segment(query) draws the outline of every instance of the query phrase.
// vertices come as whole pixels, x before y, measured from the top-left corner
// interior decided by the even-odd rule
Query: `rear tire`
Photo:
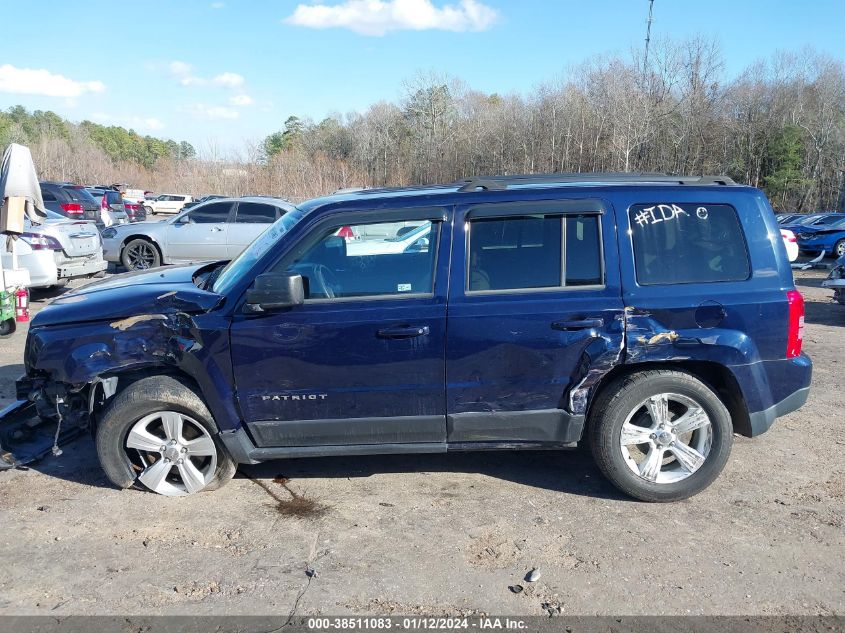
[[[118,488],[127,488],[133,485],[169,496],[178,496],[217,489],[232,479],[236,471],[236,465],[217,436],[219,430],[204,402],[193,390],[171,375],[145,377],[131,384],[115,396],[103,412],[96,431],[96,446],[101,465],[108,479]],[[150,432],[144,424],[145,419],[154,421],[161,419],[171,420],[180,417],[177,443],[168,441],[169,436],[164,423],[161,430]],[[194,481],[186,484],[182,474],[189,465],[195,466],[190,472],[199,474]],[[203,448],[193,455],[187,450],[192,443]],[[141,442],[150,439],[150,446],[138,448],[139,437]],[[171,452],[187,463],[178,465]],[[150,475],[161,482],[152,487]],[[163,451],[155,445],[160,443],[169,450]]]
[[[140,238],[136,238],[125,244],[121,252],[121,263],[126,269],[131,271],[140,270],[145,270],[161,266],[161,255],[157,248],[153,243],[146,239]]]
[[[588,435],[594,458],[603,474],[621,491],[639,500],[651,502],[668,502],[689,498],[710,485],[722,471],[730,454],[733,430],[730,414],[715,392],[694,376],[680,371],[668,370],[647,370],[620,378],[603,389],[590,410]]]
[[[840,257],[845,256],[845,239],[841,239],[834,245],[833,252],[833,256],[838,259]]]

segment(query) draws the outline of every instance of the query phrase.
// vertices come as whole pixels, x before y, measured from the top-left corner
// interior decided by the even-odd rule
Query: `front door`
[[[232,208],[232,202],[220,202],[202,205],[190,210],[168,225],[166,233],[168,261],[202,261],[227,259],[227,236],[229,216]]]
[[[505,442],[569,443],[580,440],[588,388],[621,358],[623,339],[623,307],[619,283],[613,218],[600,200],[562,201],[542,201],[476,205],[456,210],[453,261],[449,303],[449,328],[447,344],[447,405],[450,443]]]
[[[273,269],[300,272],[307,287],[306,304],[286,311],[237,316],[231,330],[231,348],[239,402],[244,420],[258,447],[397,444],[444,444],[446,435],[445,378],[446,295],[451,232],[444,209],[375,212],[380,221],[362,222],[363,212],[318,224],[283,256]],[[395,236],[369,240],[365,256],[357,253],[338,232],[351,225],[353,235],[377,234],[385,221],[406,220],[429,224],[429,240],[397,253]]]

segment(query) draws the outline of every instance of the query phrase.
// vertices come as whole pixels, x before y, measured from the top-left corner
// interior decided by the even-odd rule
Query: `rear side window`
[[[227,222],[229,213],[231,207],[231,203],[210,203],[196,208],[189,212],[190,221],[196,223],[223,223]]]
[[[62,187],[62,189],[70,199],[76,202],[83,202],[91,204],[97,204],[97,202],[91,194],[85,189],[73,187]]]
[[[275,221],[276,217],[276,208],[270,205],[255,203],[242,202],[238,204],[236,223],[271,223]]]
[[[711,204],[684,204],[664,203],[634,205],[629,210],[637,279],[640,285],[726,282],[746,280],[750,275],[750,265],[742,227],[735,210],[731,205]]]
[[[479,218],[470,222],[468,275],[467,286],[469,291],[489,291],[600,285],[603,281],[601,259],[599,216],[595,214],[575,215],[547,215],[540,214],[500,218]]]

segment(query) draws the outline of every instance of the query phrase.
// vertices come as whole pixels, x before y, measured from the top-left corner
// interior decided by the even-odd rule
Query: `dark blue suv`
[[[216,488],[233,476],[237,464],[293,457],[572,447],[586,440],[604,474],[623,491],[643,501],[671,501],[698,493],[717,477],[729,457],[733,433],[754,437],[807,400],[812,361],[801,353],[804,313],[772,209],[761,191],[718,177],[673,177],[660,175],[560,174],[466,180],[450,185],[350,192],[309,201],[282,217],[233,261],[132,273],[96,282],[54,301],[32,321],[18,394],[45,419],[94,428],[99,457],[109,479],[120,488],[136,485],[164,494],[179,495]]]

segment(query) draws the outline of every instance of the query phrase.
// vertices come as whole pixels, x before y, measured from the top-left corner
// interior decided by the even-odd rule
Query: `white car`
[[[162,194],[152,199],[148,199],[143,202],[147,215],[154,215],[158,213],[164,213],[175,214],[180,212],[185,204],[193,201],[193,196],[176,194]]]
[[[797,238],[793,231],[785,229],[780,229],[781,236],[785,244],[789,262],[794,262],[799,257],[799,247],[797,242]]]
[[[105,260],[120,263],[128,270],[141,270],[167,264],[223,260],[229,260],[240,254],[248,245],[281,216],[296,207],[282,199],[261,197],[215,199],[198,205],[162,222],[143,222],[106,228],[102,233]]]
[[[34,226],[26,218],[24,227],[25,231],[17,241],[18,267],[28,269],[30,278],[30,288],[41,288],[62,285],[71,279],[102,275],[109,265],[103,258],[100,235],[94,222],[79,220],[71,220],[47,209],[47,218],[42,225]],[[12,253],[6,249],[6,239],[1,239],[0,244],[0,255],[4,269],[11,269],[13,265]]]
[[[427,222],[415,227],[411,227],[406,231],[402,231],[406,227],[401,227],[398,236],[384,239],[347,239],[346,250],[347,256],[362,256],[405,253],[410,252],[428,252],[429,236],[431,229],[431,223]],[[359,235],[358,227],[352,226],[351,230],[355,235]]]

